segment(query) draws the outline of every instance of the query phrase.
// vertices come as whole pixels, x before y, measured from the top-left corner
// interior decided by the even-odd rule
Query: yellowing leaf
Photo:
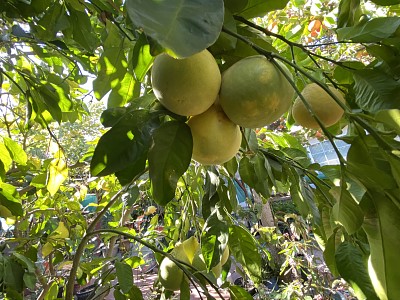
[[[42,256],[45,257],[46,257],[52,252],[53,248],[52,244],[48,242],[47,243],[43,245],[42,250]]]
[[[68,171],[66,162],[63,157],[58,159],[55,159],[50,163],[48,175],[47,188],[49,192],[52,196],[56,193],[61,185],[66,179],[68,176]]]
[[[69,231],[67,227],[65,226],[64,222],[59,222],[57,229],[52,233],[50,234],[49,238],[54,239],[64,239],[69,237]]]

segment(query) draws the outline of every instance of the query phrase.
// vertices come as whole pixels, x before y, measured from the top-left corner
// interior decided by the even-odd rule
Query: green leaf
[[[108,98],[107,105],[108,108],[125,106],[124,105],[133,99],[137,98],[140,94],[140,85],[135,79],[132,73],[126,72],[123,77],[117,83],[113,82],[113,86],[110,94]]]
[[[228,226],[225,222],[222,221],[220,215],[219,217],[216,209],[212,215],[207,219],[201,238],[201,243],[202,253],[208,270],[215,266],[220,262],[221,258],[223,252],[227,246],[229,233]]]
[[[44,296],[44,300],[52,300],[57,299],[58,291],[58,285],[56,281],[53,281],[49,288],[45,294]]]
[[[362,226],[364,216],[363,212],[356,201],[352,197],[349,193],[344,186],[340,187],[335,187],[331,188],[330,192],[336,200],[336,202],[332,210],[333,217],[335,218],[335,221],[339,222],[346,230],[349,234],[353,234]]]
[[[156,202],[161,205],[165,205],[174,198],[178,180],[182,176],[189,166],[191,159],[193,144],[190,128],[187,124],[176,121],[170,121],[159,127],[155,132],[153,137],[154,141],[153,145],[149,152],[148,158],[149,164],[149,175],[151,180],[153,197]]]
[[[229,286],[229,293],[231,298],[229,299],[234,300],[253,300],[253,297],[243,288],[239,286],[231,285],[233,286]]]
[[[256,242],[248,230],[236,225],[232,225],[229,229],[229,248],[232,254],[238,262],[242,264],[242,265],[249,274],[254,282],[259,282],[261,277],[261,257],[257,247]]]
[[[123,262],[116,261],[115,263],[116,273],[118,281],[120,288],[125,294],[129,292],[134,285],[133,282],[133,272],[131,267],[127,264]]]
[[[0,143],[0,160],[2,163],[2,167],[3,169],[0,174],[3,173],[5,173],[10,167],[12,163],[12,158],[10,153],[7,147],[2,143]]]
[[[379,5],[386,6],[400,4],[400,0],[370,0],[374,3]]]
[[[355,82],[354,89],[356,102],[359,107],[369,112],[375,113],[381,110],[390,109],[400,109],[400,82],[397,81],[392,77],[387,74],[375,69],[364,69],[362,70],[354,70],[353,75]]]
[[[364,42],[379,42],[383,40],[392,36],[400,26],[400,17],[380,17],[378,18],[374,18],[364,23],[360,23],[352,27],[341,28],[337,30],[338,38],[339,41],[352,40],[350,41],[363,43]]]
[[[209,49],[214,55],[222,54],[225,53],[230,50],[234,50],[236,46],[237,42],[236,38],[223,32],[221,32],[217,40]],[[223,26],[231,31],[236,33],[237,32],[237,28],[236,23],[232,15],[229,11],[230,10],[225,9],[224,16],[224,22]]]
[[[127,297],[123,294],[122,293],[119,289],[115,288],[114,291],[113,295],[115,299],[116,300],[127,300]]]
[[[217,39],[222,28],[224,13],[223,0],[205,0],[201,1],[191,0],[171,0],[167,1],[147,0],[127,0],[125,5],[130,19],[139,27],[143,28],[144,32],[155,40],[164,47],[172,51],[172,53],[179,57],[188,57],[203,50],[213,44]]]
[[[338,19],[337,24],[338,28],[346,27],[350,27],[353,26],[358,22],[362,12],[360,5],[360,0],[341,0],[339,4],[339,8]]]
[[[129,292],[129,293],[130,298],[128,299],[142,300],[144,299],[141,291],[138,286],[133,285]]]
[[[23,282],[24,270],[20,264],[15,261],[11,259],[6,259],[4,263],[4,285],[8,288],[16,290],[18,292],[22,292],[23,288]]]
[[[96,147],[91,163],[91,172],[93,176],[105,176],[133,166],[139,166],[138,169],[144,169],[148,150],[151,145],[151,135],[158,122],[155,121],[156,115],[151,113],[147,110],[135,110],[125,113],[120,119],[112,128],[101,137]],[[133,178],[137,174],[131,174]]]
[[[34,290],[37,282],[37,278],[36,274],[32,273],[24,273],[23,278],[24,283],[26,287],[32,290]]]
[[[98,41],[94,31],[92,27],[89,15],[85,12],[76,10],[70,7],[69,10],[70,20],[72,27],[72,32],[74,40],[84,48],[92,54],[98,45]]]
[[[136,42],[134,47],[132,51],[132,58],[131,60],[133,73],[136,81],[143,82],[146,74],[150,68],[155,58],[150,54],[150,46],[145,35],[141,34]]]
[[[330,271],[331,271],[332,275],[336,277],[339,276],[336,263],[335,256],[337,246],[341,243],[339,234],[337,234],[337,230],[335,230],[331,236],[328,239],[325,246],[323,253],[324,260]]]
[[[367,235],[370,247],[370,256],[368,264],[368,269],[375,291],[380,299],[400,299],[400,290],[397,283],[400,282],[400,261],[398,258],[399,249],[398,248],[398,242],[400,239],[400,214],[399,208],[391,199],[380,193],[373,193],[367,200],[371,208],[369,210],[364,223],[363,227]]]
[[[18,193],[16,190],[14,186],[4,183],[0,182],[0,205],[5,206],[13,215],[14,216],[22,216],[23,214],[22,204],[18,198]]]
[[[115,88],[124,77],[127,70],[128,64],[126,60],[124,49],[124,41],[117,26],[111,22],[107,22],[106,25],[107,37],[104,42],[103,45],[104,50],[97,64],[97,76],[93,83],[94,93],[97,99],[102,99],[111,89]]]
[[[264,196],[266,198],[270,198],[270,188],[268,180],[269,176],[268,171],[266,166],[266,162],[265,158],[262,154],[258,153],[252,156],[246,156],[241,159],[239,166],[239,172],[241,177],[243,181],[257,192]]]
[[[397,134],[400,134],[400,110],[398,109],[390,109],[388,110],[379,110],[375,115],[375,120],[376,120],[385,124],[394,129]]]
[[[56,39],[56,36],[58,32],[66,28],[70,25],[68,19],[65,14],[65,6],[57,2],[53,2],[53,3],[47,11],[43,16],[38,22],[38,26],[35,26],[36,33],[38,38],[42,40],[48,41]],[[40,1],[34,1],[37,2],[42,2]]]
[[[288,0],[276,0],[272,1],[258,0],[248,0],[246,5],[244,9],[241,10],[238,14],[243,17],[247,19],[251,19],[252,18],[265,16],[268,12],[285,8],[288,2]]]
[[[377,65],[381,64],[380,69],[388,70],[386,71],[398,78],[400,75],[400,60],[398,59],[399,55],[399,48],[394,45],[390,45],[392,42],[384,40],[381,44],[372,44],[366,45],[366,49],[370,55],[371,54],[378,59],[372,64]],[[387,42],[389,44],[383,44]],[[383,64],[382,63],[383,60]]]
[[[366,264],[367,262],[360,249],[355,247],[349,242],[344,242],[339,245],[336,251],[335,256],[336,264],[341,277],[347,281],[352,287],[358,299],[364,299],[373,300],[378,299],[372,285],[371,280],[368,275],[367,265]]]

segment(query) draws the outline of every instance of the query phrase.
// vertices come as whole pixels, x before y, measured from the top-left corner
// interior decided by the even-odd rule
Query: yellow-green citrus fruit
[[[205,165],[222,164],[233,158],[240,148],[242,137],[239,127],[231,121],[229,119],[219,105],[216,104],[212,106],[205,112],[199,115],[191,117],[188,122],[193,138],[193,147],[192,158],[200,163]]]
[[[263,127],[277,120],[290,108],[291,102],[294,95],[294,90],[289,82],[276,66],[265,57],[260,55],[246,57],[234,64],[223,73],[220,94],[220,104],[228,117],[236,124],[248,128],[258,128]],[[282,64],[278,62],[280,66],[289,77],[292,77],[288,69]]]
[[[229,249],[227,245],[226,248],[225,248],[223,253],[221,257],[221,265],[223,266],[227,261],[229,257]]]
[[[168,290],[175,291],[180,289],[181,284],[184,279],[184,275],[182,270],[172,260],[167,257],[165,257],[162,261],[160,265],[159,272],[159,280],[164,287]],[[183,243],[177,243],[177,244],[170,254],[175,258],[186,263],[190,263],[187,258],[186,253],[182,244]]]
[[[344,111],[326,91],[316,83],[313,83],[306,85],[301,94],[310,105],[314,113],[326,127],[332,126],[340,120],[343,115]],[[292,108],[292,114],[296,123],[306,128],[315,129],[321,128],[318,123],[307,109],[300,97],[297,97]],[[340,92],[332,87],[328,87],[341,102],[345,103],[345,100]]]
[[[170,111],[183,116],[191,116],[200,114],[204,112],[215,102],[220,88],[221,80],[221,75],[217,64],[214,58],[209,51],[204,50],[194,55],[183,59],[176,59],[164,53],[157,56],[152,67],[151,80],[154,93],[158,100]]]

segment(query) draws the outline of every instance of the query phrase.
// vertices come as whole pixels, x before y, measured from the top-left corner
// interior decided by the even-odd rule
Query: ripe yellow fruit
[[[344,111],[326,91],[316,83],[311,83],[306,86],[301,93],[309,104],[316,115],[326,127],[332,126],[340,120],[343,115]],[[300,97],[297,97],[292,108],[292,114],[296,123],[306,128],[315,129],[321,128],[320,126],[307,109]],[[345,100],[339,91],[331,87],[329,88],[341,102],[345,103]]]
[[[165,257],[162,261],[160,265],[159,272],[159,280],[164,287],[168,290],[175,291],[180,289],[181,284],[184,279],[184,275],[183,270],[179,268],[177,264],[167,257]],[[177,243],[177,244],[170,254],[175,258],[186,263],[190,263],[188,259],[182,243]]]
[[[200,163],[205,165],[222,164],[233,158],[240,148],[242,137],[240,128],[229,119],[219,105],[216,104],[212,106],[205,112],[189,119],[188,124],[191,130],[193,138],[193,147],[192,158]]]
[[[176,59],[164,53],[157,56],[152,67],[151,80],[154,93],[158,100],[170,111],[183,116],[191,116],[200,114],[206,111],[216,100],[220,88],[221,80],[221,75],[217,64],[214,58],[208,50],[203,51],[184,59]]]
[[[258,128],[263,127],[279,119],[290,107],[292,99],[294,95],[294,90],[288,81],[278,68],[265,57],[260,55],[246,57],[234,64],[223,73],[220,94],[220,103],[226,114],[234,123],[247,128]],[[278,62],[284,71],[288,76],[292,77],[286,66]]]

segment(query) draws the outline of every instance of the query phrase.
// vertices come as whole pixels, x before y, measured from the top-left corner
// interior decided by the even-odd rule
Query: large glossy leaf
[[[266,165],[266,159],[262,154],[258,153],[252,156],[246,156],[240,161],[239,170],[240,176],[243,181],[257,192],[264,196],[265,198],[269,198],[270,194],[269,177],[268,171]]]
[[[18,194],[15,187],[6,183],[4,183],[0,182],[0,205],[4,206],[5,207],[15,216],[22,216],[23,214],[22,205],[19,199],[18,198]],[[7,216],[2,216],[5,217],[9,217]]]
[[[161,205],[165,205],[174,198],[178,180],[184,173],[187,169],[190,163],[192,154],[193,142],[190,129],[187,124],[176,121],[171,121],[164,124],[156,130],[153,137],[154,141],[153,145],[149,152],[149,174],[151,181],[153,197],[156,202]]]
[[[361,9],[360,4],[360,0],[341,0],[339,6],[338,20],[337,23],[338,28],[345,27],[350,27],[357,23],[359,19],[362,12]]]
[[[355,82],[354,88],[355,94],[355,100],[358,106],[364,110],[374,113],[386,109],[400,109],[400,83],[392,77],[381,71],[373,69],[365,69],[361,70],[354,70],[353,75]]]
[[[167,1],[147,0],[126,0],[126,9],[131,20],[138,26],[142,28],[146,34],[150,36],[163,46],[179,57],[187,57],[203,50],[213,44],[217,39],[222,28],[224,13],[223,0],[205,0],[201,1],[191,0],[171,0]]]
[[[219,263],[224,250],[227,246],[229,233],[228,230],[228,225],[224,221],[220,219],[216,210],[207,220],[201,237],[201,241],[202,253],[208,270],[210,269]]]
[[[400,134],[400,109],[392,109],[388,110],[381,110],[376,113],[375,118],[376,120],[384,123],[389,126],[389,127],[394,129],[397,134]]]
[[[2,143],[0,143],[0,159],[2,170],[0,170],[0,174],[6,175],[5,174],[5,172],[8,171],[8,170],[11,165],[13,160],[6,146]]]
[[[116,261],[118,262],[115,262],[116,273],[120,288],[125,294],[129,292],[132,287],[134,286],[133,281],[133,272],[131,266],[123,262]]]
[[[399,253],[398,241],[400,240],[400,227],[397,225],[400,224],[400,212],[399,208],[391,199],[380,193],[373,193],[366,201],[369,207],[369,211],[364,223],[363,227],[367,234],[370,247],[370,257],[368,263],[368,269],[375,291],[380,299],[400,299],[400,290],[397,285],[400,281],[400,261],[398,257]]]
[[[352,197],[343,185],[342,187],[333,187],[330,191],[336,200],[336,202],[332,210],[333,215],[336,221],[340,223],[346,230],[350,234],[354,234],[361,226],[363,222],[364,215],[361,209],[356,201]]]
[[[135,79],[139,82],[143,81],[147,72],[150,68],[153,62],[154,58],[150,53],[150,46],[145,35],[141,34],[135,44],[132,51],[132,55],[131,62],[132,66],[128,66],[132,68]]]
[[[256,242],[250,233],[250,232],[239,226],[234,225],[229,228],[229,248],[231,252],[235,258],[247,271],[251,277],[254,282],[258,282],[261,277],[261,257],[257,247]]]
[[[90,19],[90,16],[85,12],[76,10],[70,7],[69,10],[70,19],[70,23],[72,26],[72,33],[75,41],[84,49],[90,53],[93,53],[96,48],[97,48],[98,44],[97,36],[93,30]]]
[[[125,106],[124,105],[133,99],[137,98],[140,94],[140,84],[136,80],[131,72],[126,72],[122,78],[118,82],[116,85],[113,85],[111,92],[108,98],[107,105],[108,108]]]
[[[368,275],[367,265],[367,261],[360,249],[356,247],[349,242],[344,242],[338,246],[335,255],[336,264],[339,272],[342,278],[349,282],[356,294],[359,299],[377,300],[378,298],[374,290],[372,285],[371,280]]]
[[[382,17],[372,19],[364,23],[360,23],[352,27],[341,28],[337,30],[338,38],[341,41],[346,40],[350,40],[356,42],[378,42],[390,37],[396,32],[400,25],[400,17]]]
[[[103,176],[117,172],[131,166],[141,165],[140,169],[144,169],[148,150],[151,145],[151,134],[154,128],[157,127],[156,115],[152,114],[147,110],[135,110],[125,113],[114,126],[100,138],[94,153],[91,163],[91,172],[93,176]],[[132,174],[132,178],[137,174]]]
[[[400,4],[400,0],[370,0],[374,3],[379,5],[386,6]]]
[[[265,16],[267,12],[281,9],[285,8],[288,2],[288,0],[275,0],[271,1],[259,0],[248,0],[246,6],[238,13],[239,15],[245,17],[243,18],[250,19],[256,17]]]
[[[239,286],[236,286],[234,285],[229,287],[230,299],[233,300],[252,300],[253,298],[245,289]]]
[[[117,27],[111,22],[106,22],[107,37],[102,45],[104,50],[97,64],[97,76],[93,83],[94,93],[97,99],[101,99],[123,79],[128,67],[124,51],[124,41]]]

